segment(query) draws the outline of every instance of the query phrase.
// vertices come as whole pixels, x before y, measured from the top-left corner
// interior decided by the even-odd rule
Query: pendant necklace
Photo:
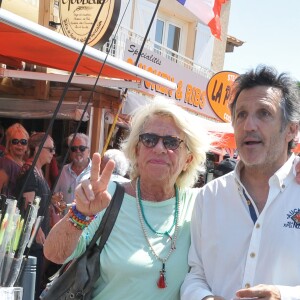
[[[166,277],[165,275],[166,271],[165,266],[168,259],[172,253],[176,248],[176,243],[179,225],[179,215],[180,209],[179,194],[177,186],[175,184],[175,207],[174,220],[169,230],[162,232],[157,231],[150,225],[145,216],[142,204],[141,192],[140,187],[140,178],[137,178],[136,185],[136,200],[138,213],[140,222],[144,236],[151,251],[155,258],[161,262],[162,266],[159,277],[157,283],[158,288],[167,288]],[[167,236],[171,242],[170,249],[167,255],[163,258],[158,256],[150,242],[146,229],[146,225],[154,233],[159,236]],[[174,227],[175,227],[173,236],[170,234]]]
[[[42,170],[35,166],[35,168],[34,168],[36,172],[40,178],[44,179],[44,176]]]

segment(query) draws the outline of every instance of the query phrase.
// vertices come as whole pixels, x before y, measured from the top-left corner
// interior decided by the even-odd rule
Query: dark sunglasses
[[[78,145],[80,146],[71,146],[70,149],[72,152],[77,152],[78,150],[78,148],[80,152],[84,152],[88,147],[83,145]]]
[[[11,142],[11,144],[15,145],[20,144],[24,146],[28,144],[28,140],[24,139],[12,139]]]
[[[155,134],[149,133],[146,133],[139,135],[139,141],[141,141],[144,146],[148,148],[152,148],[156,146],[160,139],[162,139],[164,147],[168,150],[175,150],[179,147],[182,142],[184,142],[183,140],[177,137],[173,136],[160,136]]]
[[[51,153],[55,153],[56,148],[54,147],[44,147],[42,148],[46,149]]]

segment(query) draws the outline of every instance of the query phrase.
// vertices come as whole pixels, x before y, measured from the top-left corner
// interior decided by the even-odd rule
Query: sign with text
[[[88,42],[88,45],[93,46],[100,42],[105,43],[112,33],[117,22],[120,10],[121,0],[60,0],[59,7],[59,11],[61,27],[64,34],[65,35],[78,41],[84,43],[98,13],[103,1],[105,2],[100,13],[96,24]]]
[[[139,60],[138,67],[176,83],[177,85],[177,90],[175,91],[170,90],[163,86],[148,81],[144,81],[141,86],[141,90],[148,94],[154,95],[159,94],[163,95],[168,98],[174,99],[180,105],[192,110],[197,113],[212,118],[218,119],[218,118],[207,101],[206,94],[206,87],[209,79],[204,76],[184,67],[178,63],[176,63],[176,57],[174,57],[174,62],[155,52],[155,49],[152,51],[148,49],[144,49]],[[126,47],[124,55],[124,60],[129,63],[134,64],[140,49],[140,46],[131,41],[127,40],[126,43]]]
[[[32,1],[24,0],[9,0],[7,1],[0,1],[0,7],[9,11],[17,15],[27,19],[36,23],[38,23],[39,15],[39,0],[30,0]],[[2,2],[2,7],[1,5]]]
[[[231,122],[231,116],[228,104],[230,94],[230,90],[233,83],[236,78],[239,74],[234,72],[228,71],[222,71],[215,74],[210,80],[207,85],[206,94],[207,92],[207,98],[213,110],[219,118],[226,122]]]

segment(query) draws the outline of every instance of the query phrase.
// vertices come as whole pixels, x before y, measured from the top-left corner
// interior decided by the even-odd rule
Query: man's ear
[[[286,141],[289,142],[294,139],[297,135],[299,130],[299,124],[297,123],[291,123],[289,124],[288,125],[288,130],[286,136]]]

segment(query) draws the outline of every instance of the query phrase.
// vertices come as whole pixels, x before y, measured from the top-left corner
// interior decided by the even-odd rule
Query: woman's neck
[[[38,159],[35,164],[35,168],[38,170],[42,170],[43,165],[40,161],[39,159]],[[33,161],[34,161],[34,157],[30,157],[32,158],[29,158],[26,162],[31,165],[32,165]]]
[[[154,201],[158,202],[166,200],[171,198],[175,196],[175,191],[174,184],[168,184],[154,183],[152,184],[148,182],[146,182],[141,179],[140,180],[140,184],[141,196],[143,200]]]
[[[14,155],[10,153],[9,152],[6,156],[10,159],[12,160],[20,166],[22,166],[24,162],[22,158],[22,157]]]
[[[42,166],[39,161],[39,159],[36,163],[35,168],[37,172],[40,177],[44,178],[43,169],[42,171]]]

